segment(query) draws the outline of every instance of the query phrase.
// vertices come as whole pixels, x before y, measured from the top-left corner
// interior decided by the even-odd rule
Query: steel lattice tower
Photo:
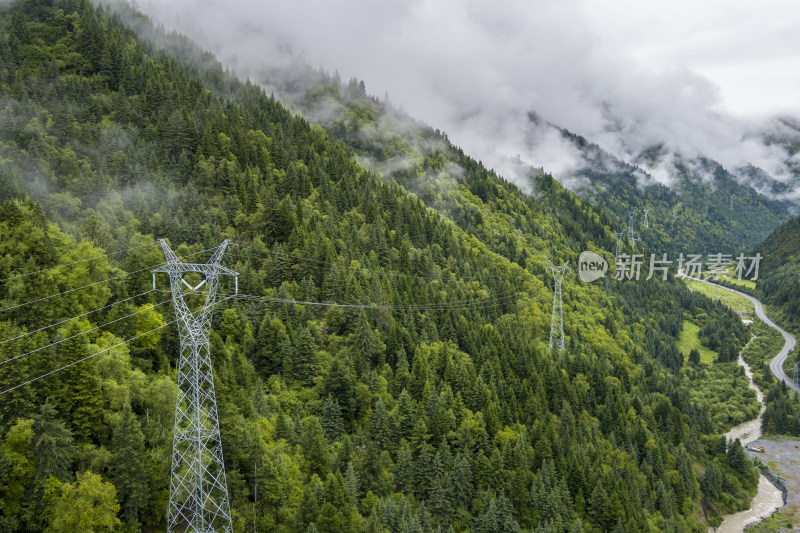
[[[798,379],[800,376],[800,362],[795,361],[797,362],[794,362],[793,373],[793,380],[796,386],[797,384],[798,386]]]
[[[219,265],[229,241],[225,240],[206,264],[182,263],[165,241],[160,239],[167,264],[152,271],[155,284],[155,272],[169,273],[171,291],[178,325],[181,349],[178,365],[178,386],[175,413],[170,490],[167,524],[167,532],[232,532],[232,525],[214,388],[212,364],[210,356],[209,335],[219,275],[239,276],[236,272]],[[182,284],[194,292],[205,286],[205,302],[203,307],[193,312],[185,302]],[[183,279],[184,273],[197,272],[205,277],[195,288]]]
[[[621,257],[622,251],[622,240],[625,234],[624,230],[623,232],[614,232],[616,239],[616,249],[615,258],[618,263]]]
[[[629,240],[632,247],[635,246],[636,241],[639,240],[635,236],[633,227],[634,219],[636,215],[636,211],[627,211],[628,219],[629,217],[628,234]]]
[[[645,228],[649,228],[649,221],[648,217],[649,209],[644,209],[644,218],[643,225]]]
[[[547,268],[548,271],[552,270],[554,281],[554,296],[550,335],[549,348],[552,351],[554,344],[560,349],[565,348],[564,319],[563,315],[562,282],[566,270],[572,270],[568,266],[568,262],[560,266],[556,266],[550,261],[550,267]]]

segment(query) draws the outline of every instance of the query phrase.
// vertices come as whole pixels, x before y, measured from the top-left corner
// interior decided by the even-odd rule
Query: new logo
[[[578,271],[580,279],[585,282],[591,282],[604,276],[608,269],[608,262],[601,256],[596,253],[589,251],[583,251],[579,257],[578,264]]]

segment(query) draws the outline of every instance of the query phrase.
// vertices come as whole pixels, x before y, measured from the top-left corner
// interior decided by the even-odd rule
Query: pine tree
[[[30,385],[23,385],[3,394],[3,401],[0,401],[0,427],[4,427],[16,417],[23,416],[33,411],[33,397]],[[0,375],[0,390],[6,390],[28,381],[30,376],[27,359],[23,358],[4,364]],[[0,361],[4,361],[34,348],[20,340],[0,343]],[[0,326],[0,339],[11,339],[21,334],[20,328],[10,327],[8,322],[2,322]]]
[[[358,505],[360,493],[359,484],[359,479],[354,470],[352,461],[350,461],[344,477],[344,486],[348,493],[352,505]]]
[[[392,430],[389,417],[382,399],[380,397],[377,402],[371,418],[371,437],[377,442],[381,449],[385,449],[390,443],[392,435]]]
[[[448,475],[436,475],[431,482],[427,504],[427,508],[440,524],[448,524],[451,518],[453,511],[453,502],[454,498],[451,477]]]
[[[407,443],[404,443],[399,452],[395,466],[395,480],[399,491],[410,491],[414,483],[414,462],[411,452]]]
[[[33,445],[34,456],[36,461],[36,479],[41,482],[52,475],[62,480],[66,480],[72,473],[71,468],[75,451],[72,434],[63,421],[57,418],[55,409],[48,400],[41,407],[40,412],[35,419]]]
[[[423,444],[421,448],[415,464],[414,475],[414,493],[422,497],[426,497],[432,480],[435,474],[433,465],[433,461],[430,455],[427,444]]]
[[[723,488],[724,476],[719,460],[715,458],[708,466],[706,470],[705,475],[701,483],[701,487],[704,494],[711,498],[717,498],[721,493]]]
[[[508,498],[502,492],[499,498],[497,507],[498,513],[498,521],[499,531],[506,533],[519,533],[521,529],[514,516],[514,511],[513,506]]]
[[[359,310],[356,316],[355,327],[353,334],[353,344],[357,355],[360,361],[367,365],[373,365],[378,364],[378,358],[379,352],[369,320],[367,318],[366,314],[363,310]]]
[[[455,507],[462,507],[466,509],[470,507],[474,493],[474,486],[472,469],[467,458],[463,452],[459,452],[455,459],[452,473],[453,497],[453,503]]]
[[[397,414],[396,418],[397,422],[397,434],[398,438],[410,438],[414,423],[413,402],[410,395],[407,390],[403,389],[398,398],[397,405]]]
[[[321,476],[326,473],[328,466],[328,459],[327,446],[321,424],[317,417],[310,417],[304,421],[303,436],[303,452],[308,464],[309,471],[317,474]]]
[[[293,355],[292,369],[294,378],[303,383],[309,383],[316,374],[318,366],[317,353],[317,345],[310,331],[306,327],[302,327],[298,332]]]
[[[333,441],[339,438],[345,431],[344,423],[342,418],[341,411],[338,401],[334,399],[331,393],[329,393],[323,405],[322,419],[321,423],[326,436],[329,440]]]
[[[90,359],[73,365],[65,369],[62,375],[59,407],[64,417],[72,422],[72,430],[75,435],[88,439],[96,433],[102,422],[102,394],[96,370],[94,360]],[[90,324],[84,319],[70,322],[60,331],[60,335],[68,339],[61,344],[61,360],[66,364],[79,360],[89,355],[90,347],[87,335],[79,335],[90,328]]]
[[[493,533],[501,531],[500,524],[499,515],[495,498],[493,497],[485,511],[476,517],[474,527],[474,533]]]
[[[281,356],[284,345],[287,339],[286,329],[282,321],[267,314],[262,321],[259,327],[257,337],[257,347],[255,355],[255,365],[260,374],[265,378],[272,374],[279,373],[282,369],[282,363]]]
[[[121,413],[121,417],[114,429],[112,437],[112,461],[110,465],[110,476],[117,490],[122,507],[122,516],[126,518],[126,523],[134,527],[138,524],[141,511],[146,503],[149,492],[148,481],[149,477],[144,439],[139,422],[132,410],[130,404],[126,402]]]
[[[335,357],[333,361],[329,372],[325,378],[324,385],[324,394],[331,394],[341,408],[343,418],[346,423],[351,423],[355,417],[356,413],[355,392],[355,381],[348,364]]]
[[[728,449],[728,463],[734,471],[741,475],[745,475],[748,471],[748,462],[739,439],[735,439]]]

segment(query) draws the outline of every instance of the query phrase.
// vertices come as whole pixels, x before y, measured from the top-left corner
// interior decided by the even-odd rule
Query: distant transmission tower
[[[559,350],[565,348],[564,320],[563,313],[562,284],[563,278],[566,270],[572,270],[568,266],[568,262],[560,266],[555,266],[551,261],[547,271],[552,270],[554,281],[554,297],[549,346],[551,351],[555,344]]]
[[[673,209],[672,220],[673,224],[676,220],[677,218],[678,205],[675,205]]]
[[[708,201],[706,201],[705,206],[705,216],[708,217]]]
[[[730,200],[730,209],[731,213],[733,211],[734,203],[734,199],[733,195],[731,195]]]
[[[193,532],[232,532],[232,524],[215,396],[209,344],[209,334],[219,275],[239,276],[236,272],[219,265],[229,241],[225,240],[206,264],[182,263],[165,241],[160,239],[167,264],[152,271],[155,272],[168,272],[175,311],[178,323],[181,349],[178,366],[178,385],[175,415],[167,531],[184,533]],[[186,285],[193,293],[205,285],[205,304],[193,313],[184,300],[182,285]],[[194,287],[182,278],[190,271],[204,275],[204,280]]]
[[[614,232],[616,239],[616,249],[615,258],[618,264],[621,260],[622,248],[622,239],[624,238],[625,232],[622,232]]]
[[[633,227],[634,219],[636,215],[636,211],[626,211],[629,219],[628,231],[628,235],[631,246],[635,246],[636,241],[640,239],[635,238]]]
[[[648,217],[649,209],[644,209],[644,218],[643,225],[645,228],[649,228],[649,221]]]
[[[795,363],[794,361],[793,374],[793,380],[796,386],[797,384],[798,386],[798,379],[800,376],[800,362],[796,361]]]

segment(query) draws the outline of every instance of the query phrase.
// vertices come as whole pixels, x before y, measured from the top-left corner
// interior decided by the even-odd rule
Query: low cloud
[[[366,81],[368,93],[385,94],[415,117],[444,131],[470,154],[523,186],[528,182],[519,162],[565,177],[583,164],[580,152],[550,124],[578,133],[621,159],[641,166],[661,182],[671,182],[673,156],[686,160],[702,156],[713,158],[732,171],[751,165],[784,182],[795,180],[785,143],[765,144],[765,132],[777,137],[798,136],[786,123],[766,115],[744,119],[731,113],[721,87],[695,71],[677,64],[652,68],[641,63],[642,49],[626,50],[623,40],[606,33],[591,10],[599,8],[581,0],[557,2],[500,0],[489,4],[473,1],[392,0],[388,2],[300,0],[296,2],[189,0],[138,0],[138,6],[153,19],[198,41],[239,74],[269,86],[270,77],[283,76],[301,61]],[[708,49],[702,60],[730,67],[736,57],[721,57],[719,48]],[[664,157],[648,162],[640,157],[643,151],[659,146]],[[752,45],[757,49],[744,58],[750,65],[769,50]],[[663,47],[674,46],[664,28],[655,28],[664,35]],[[331,107],[319,109],[321,119],[336,111]],[[645,29],[630,37],[634,43],[642,42]],[[720,34],[719,42],[729,42],[734,36]],[[540,118],[532,121],[531,111]]]

